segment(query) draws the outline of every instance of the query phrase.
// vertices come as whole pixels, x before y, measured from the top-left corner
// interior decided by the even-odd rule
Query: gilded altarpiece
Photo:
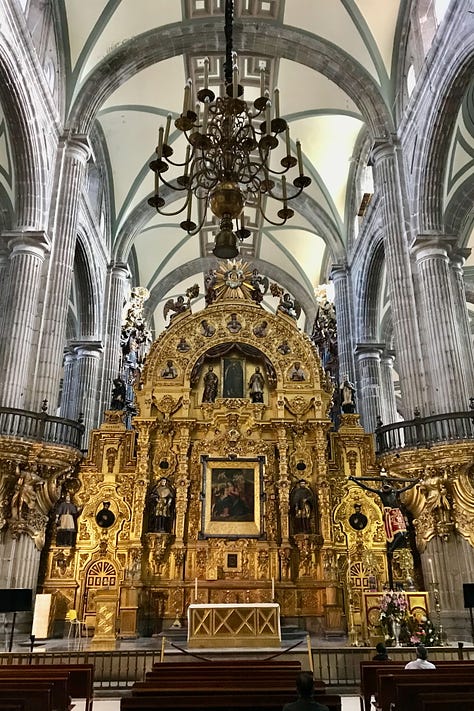
[[[194,313],[191,305],[172,316],[168,327],[151,346],[140,382],[135,383],[137,413],[131,431],[125,428],[121,411],[107,411],[104,424],[92,433],[87,457],[80,468],[81,488],[74,497],[80,508],[76,545],[70,548],[50,546],[44,592],[59,590],[92,628],[97,625],[95,598],[106,593],[115,596],[118,635],[155,634],[178,618],[184,621],[189,603],[279,603],[282,617],[317,632],[336,635],[353,625],[356,637],[361,625],[362,592],[386,579],[385,547],[380,506],[347,481],[349,476],[377,474],[372,439],[360,426],[357,414],[343,415],[340,429],[336,434],[328,417],[334,389],[309,338],[298,327],[295,317],[278,308],[274,315],[264,308],[256,296],[255,276],[245,263],[229,263],[220,265],[206,308]],[[356,503],[361,505],[371,525],[356,532],[347,523]]]

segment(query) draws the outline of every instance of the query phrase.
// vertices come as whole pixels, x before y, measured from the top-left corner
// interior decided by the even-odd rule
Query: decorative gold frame
[[[264,457],[244,458],[210,458],[206,455],[201,456],[203,489],[202,520],[200,538],[218,537],[235,538],[240,537],[259,538],[263,537],[263,491]],[[226,479],[230,481],[237,474],[244,476],[246,489],[251,493],[252,505],[248,513],[249,520],[242,520],[229,514],[228,520],[216,517],[214,506],[217,485]]]

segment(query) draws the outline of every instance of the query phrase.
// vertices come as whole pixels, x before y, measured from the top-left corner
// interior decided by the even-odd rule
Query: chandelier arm
[[[208,206],[209,200],[209,196],[206,196],[206,202],[205,206],[203,210],[203,215],[200,224],[196,227],[194,231],[187,233],[191,236],[193,236],[200,232],[205,222]],[[196,198],[201,200],[205,198],[203,198]]]
[[[160,179],[163,184],[167,186],[170,190],[177,191],[183,191],[188,189],[186,185],[182,187],[178,185],[173,185],[165,180],[162,175],[160,175]]]
[[[283,219],[282,222],[275,222],[268,218],[268,217],[261,207],[260,202],[258,208],[258,209],[265,221],[274,226],[282,226],[287,223],[287,219]]]
[[[281,197],[277,195],[273,194],[272,190],[267,188],[266,193],[266,194],[270,196],[271,198],[280,202],[284,202],[287,200],[291,200],[297,197],[302,193],[303,189],[302,186],[301,188],[297,188],[297,192],[284,198],[283,195]]]
[[[187,202],[187,200],[184,205],[174,212],[164,212],[160,209],[156,207],[156,210],[160,215],[169,217],[170,216],[175,216],[181,213],[186,208]]]
[[[233,39],[232,35],[233,29],[232,25],[233,17],[233,0],[226,0],[225,7],[225,27],[226,49],[226,59],[224,67],[225,81],[226,86],[232,84],[232,61]]]

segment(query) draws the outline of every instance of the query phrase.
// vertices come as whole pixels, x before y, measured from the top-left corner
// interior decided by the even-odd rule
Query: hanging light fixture
[[[209,59],[204,58],[204,86],[197,91],[197,106],[194,110],[192,82],[189,78],[185,88],[182,114],[174,122],[175,127],[184,134],[188,142],[184,162],[173,161],[174,151],[168,142],[171,124],[171,114],[167,119],[166,127],[160,127],[156,157],[149,165],[155,176],[154,193],[147,202],[162,215],[171,216],[186,211],[186,218],[179,226],[190,235],[197,234],[205,224],[208,207],[220,222],[220,229],[215,238],[214,255],[220,258],[232,258],[238,255],[237,243],[252,234],[244,225],[244,207],[249,204],[255,205],[265,220],[274,225],[284,225],[295,213],[287,204],[311,184],[311,179],[304,174],[300,141],[296,141],[296,156],[292,153],[288,123],[279,115],[279,91],[275,88],[273,105],[265,88],[265,71],[261,68],[260,81],[260,95],[250,107],[243,99],[243,88],[239,83],[236,55],[232,49],[233,0],[226,0],[225,11],[226,59],[224,66],[225,80],[224,96],[216,97],[208,85]],[[183,192],[183,201],[175,212],[163,212],[166,202],[160,191],[161,183],[173,192]],[[278,169],[270,167],[272,152],[284,142],[285,154]],[[281,206],[277,212],[278,222],[269,218],[266,211],[267,198],[275,199]],[[184,171],[173,184],[163,177],[169,167],[181,167]],[[285,175],[297,166],[297,173],[290,188]],[[197,221],[192,220],[193,204],[197,207]],[[272,178],[282,176],[279,184]]]

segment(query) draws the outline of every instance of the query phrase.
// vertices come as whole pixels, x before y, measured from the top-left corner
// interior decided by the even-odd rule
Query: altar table
[[[280,606],[276,603],[197,604],[189,604],[188,611],[188,647],[205,648],[279,647],[281,643],[280,614]]]

